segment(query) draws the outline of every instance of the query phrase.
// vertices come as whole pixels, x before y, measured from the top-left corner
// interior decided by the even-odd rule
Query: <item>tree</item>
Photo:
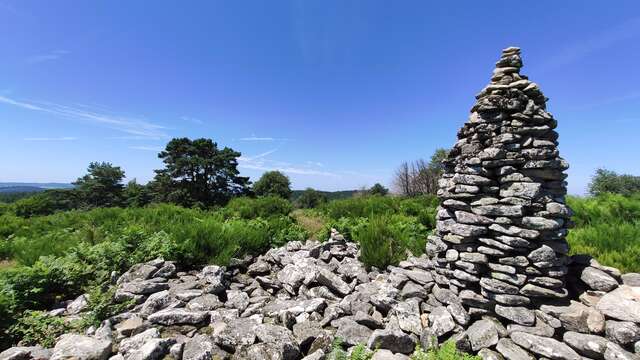
[[[387,195],[389,191],[388,188],[387,188],[382,185],[378,183],[375,183],[368,191],[368,193],[371,195],[376,195],[383,196]]]
[[[322,193],[316,190],[311,188],[306,188],[302,193],[298,199],[297,202],[298,207],[303,208],[314,208],[327,201],[327,197]]]
[[[444,170],[442,163],[447,157],[448,153],[446,149],[436,149],[429,162],[419,159],[411,163],[403,162],[396,171],[393,182],[396,191],[405,196],[414,196],[422,194],[436,194],[438,189],[438,181]]]
[[[593,176],[588,188],[589,193],[593,195],[599,195],[605,193],[614,193],[627,196],[636,193],[640,192],[640,176],[636,176],[625,174],[618,174],[615,172],[602,168],[598,168]]]
[[[290,181],[288,177],[279,171],[268,171],[263,174],[259,180],[254,183],[253,188],[254,193],[259,196],[278,196],[285,199],[289,199],[292,193],[290,186]]]
[[[93,208],[94,207],[109,207],[122,205],[122,194],[124,187],[122,183],[125,173],[120,167],[114,166],[108,162],[91,162],[88,168],[88,173],[73,183],[76,187],[81,201],[85,207]]]
[[[147,205],[152,202],[153,198],[152,194],[149,187],[138,183],[135,178],[128,182],[123,194],[125,203],[127,207],[143,207]]]
[[[189,207],[193,206],[206,207],[217,205],[223,205],[234,196],[247,194],[249,190],[249,178],[239,176],[238,159],[241,154],[228,147],[219,149],[216,143],[209,139],[202,138],[193,140],[186,138],[174,138],[166,146],[165,150],[157,154],[165,165],[165,169],[155,170],[156,174],[152,188],[157,191],[156,198]]]

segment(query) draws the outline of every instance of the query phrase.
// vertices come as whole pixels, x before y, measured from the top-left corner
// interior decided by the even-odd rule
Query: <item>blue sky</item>
[[[171,137],[209,137],[242,153],[241,171],[255,180],[266,169],[281,169],[291,177],[294,188],[312,187],[329,190],[348,189],[390,182],[394,170],[402,161],[429,157],[435,148],[452,146],[458,128],[465,122],[476,93],[488,82],[501,48],[513,45],[522,47],[525,66],[522,72],[538,83],[549,98],[548,108],[559,121],[560,152],[570,163],[569,192],[582,194],[595,168],[603,166],[619,172],[640,174],[640,44],[640,3],[636,1],[483,1],[432,2],[422,1],[152,1],[62,1],[0,0],[0,160],[0,181],[71,181],[83,174],[89,161],[109,161],[124,168],[128,177],[147,182],[161,165],[155,154]]]

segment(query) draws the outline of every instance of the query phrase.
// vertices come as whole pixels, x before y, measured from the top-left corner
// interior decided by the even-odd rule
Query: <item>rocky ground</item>
[[[174,263],[160,259],[136,265],[117,279],[117,301],[133,300],[136,304],[128,311],[107,320],[97,329],[90,329],[84,334],[66,334],[60,337],[52,350],[39,347],[15,347],[0,353],[0,360],[52,359],[158,359],[168,357],[178,360],[233,359],[325,359],[335,338],[340,338],[347,349],[361,343],[377,350],[373,359],[407,359],[418,343],[424,348],[452,338],[459,348],[480,355],[485,359],[640,359],[640,274],[623,274],[585,257],[574,257],[570,270],[574,301],[540,306],[539,311],[516,307],[503,308],[468,290],[457,293],[437,286],[431,274],[433,265],[427,257],[412,257],[384,271],[368,271],[358,260],[358,247],[335,232],[327,242],[292,242],[258,257],[238,260],[226,268],[212,265],[197,271],[180,272]],[[86,297],[82,296],[63,307],[51,311],[51,315],[74,318],[86,309]]]

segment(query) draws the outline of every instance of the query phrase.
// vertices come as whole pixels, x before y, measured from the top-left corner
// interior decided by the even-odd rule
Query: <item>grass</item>
[[[567,202],[574,212],[573,220],[577,226],[569,231],[568,239],[572,254],[589,254],[595,257],[601,264],[618,268],[624,272],[640,272],[640,195],[628,197],[611,194],[605,194],[597,197],[568,197]]]

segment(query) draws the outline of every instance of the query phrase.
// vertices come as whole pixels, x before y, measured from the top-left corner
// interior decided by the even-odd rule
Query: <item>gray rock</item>
[[[571,348],[569,346],[554,339],[520,332],[515,332],[510,335],[511,340],[516,344],[527,350],[544,357],[559,360],[581,360],[581,357]]]
[[[320,336],[325,333],[321,326],[318,322],[314,321],[307,321],[293,325],[293,334],[299,345],[303,353],[307,353],[313,341]]]
[[[345,296],[349,294],[352,290],[350,286],[345,282],[337,275],[326,269],[323,268],[318,271],[316,279],[318,283],[327,287],[338,294]]]
[[[599,269],[592,267],[587,267],[581,272],[580,279],[592,289],[598,291],[603,291],[607,292],[613,290],[618,286],[618,282],[615,279],[605,272]]]
[[[580,354],[595,359],[603,359],[607,346],[608,341],[604,338],[599,336],[568,331],[563,336],[563,341],[578,352]]]
[[[88,300],[87,296],[83,294],[79,296],[66,307],[66,312],[70,315],[74,315],[78,314],[83,311],[88,307]]]
[[[625,285],[636,287],[640,287],[640,273],[626,273],[621,276],[622,282]]]
[[[165,290],[169,288],[168,284],[165,282],[158,281],[158,279],[150,279],[148,280],[136,280],[122,284],[118,287],[117,292],[122,293],[127,293],[137,295],[148,295]]]
[[[451,303],[451,304],[447,306],[447,309],[457,323],[461,325],[466,325],[468,324],[470,320],[470,316],[469,314],[463,306],[459,303]]]
[[[143,304],[139,314],[147,316],[166,308],[175,306],[177,302],[170,294],[169,290],[165,290],[153,294],[149,296]]]
[[[86,336],[74,334],[65,334],[60,337],[55,346],[50,359],[53,360],[65,360],[69,359],[86,360],[107,360],[111,352],[112,345],[111,341],[105,340],[100,340]]]
[[[494,322],[489,320],[483,320],[485,319],[474,322],[466,331],[471,347],[473,351],[478,351],[481,349],[487,348],[497,344],[499,339],[498,331]]]
[[[454,329],[456,325],[454,320],[450,313],[448,312],[447,308],[443,306],[438,306],[429,314],[428,318],[430,326],[434,334],[438,337],[442,336],[450,332]]]
[[[186,309],[194,311],[209,311],[217,309],[224,305],[219,299],[217,295],[211,294],[204,294],[204,295],[191,299],[186,305]]]
[[[119,352],[125,356],[128,356],[129,353],[131,353],[140,348],[148,341],[154,339],[160,339],[160,334],[157,328],[150,328],[140,333],[135,335],[128,338],[123,339],[120,343],[118,348]]]
[[[217,295],[222,293],[226,289],[227,283],[224,273],[224,268],[215,265],[211,265],[203,268],[201,272],[197,275],[204,283],[204,290],[209,293],[215,294]]]
[[[640,323],[640,288],[623,285],[603,296],[596,306],[597,309],[605,315],[618,320]]]
[[[318,349],[318,350],[304,357],[302,360],[324,360],[326,355],[324,351],[322,349]]]
[[[495,309],[496,314],[515,323],[522,325],[529,326],[533,325],[535,322],[535,315],[533,311],[527,308],[523,307],[517,307],[497,305],[496,304]]]
[[[211,338],[205,335],[201,334],[195,334],[194,337],[185,342],[184,347],[182,351],[182,360],[208,360],[212,359],[215,346]]]
[[[604,357],[605,360],[640,360],[640,356],[636,355],[625,350],[621,347],[615,343],[609,342],[607,345],[607,349],[605,350]]]
[[[245,292],[238,290],[226,290],[227,300],[224,305],[228,308],[232,308],[237,309],[241,312],[245,310],[249,304],[249,296]]]
[[[183,325],[181,324],[196,325],[206,323],[209,319],[209,313],[202,311],[194,311],[177,308],[169,309],[162,310],[151,315],[147,318],[150,322],[163,325]]]
[[[0,360],[26,360],[30,359],[39,360],[47,360],[51,357],[52,353],[52,349],[45,349],[38,345],[34,346],[23,346],[13,347],[0,352]]]
[[[334,336],[341,338],[346,346],[353,346],[357,345],[361,343],[366,343],[372,333],[372,330],[365,326],[359,324],[352,320],[345,318],[343,318]]]
[[[623,322],[611,320],[607,320],[606,323],[606,337],[616,342],[621,345],[625,346],[630,345],[640,340],[640,326],[637,325],[631,322]]]
[[[482,348],[478,353],[478,356],[484,360],[504,360],[504,359],[501,354],[498,353],[486,348]]]
[[[259,341],[268,345],[268,349],[269,353],[277,353],[282,360],[296,360],[302,357],[301,355],[299,347],[292,333],[286,328],[281,326],[269,324],[260,324],[256,329],[256,335]]]
[[[146,341],[143,345],[136,349],[130,352],[125,356],[125,360],[158,360],[163,358],[165,354],[167,354],[169,350],[169,347],[175,343],[175,340],[171,339],[154,338]]]
[[[375,352],[371,358],[371,360],[409,360],[409,356],[402,354],[395,354],[392,352],[386,349],[380,349]]]
[[[511,340],[506,338],[502,338],[497,342],[496,350],[503,355],[505,359],[512,360],[536,360],[533,356],[523,349],[517,345]]]
[[[215,343],[225,350],[233,352],[240,347],[250,345],[255,343],[257,338],[256,332],[259,324],[254,320],[246,318],[240,318],[236,319],[232,319],[225,322],[216,322],[212,324],[214,330],[212,338]]]
[[[422,327],[421,323],[419,305],[418,301],[415,299],[410,299],[404,302],[400,302],[394,306],[392,310],[392,314],[396,316],[398,320],[399,328],[407,332],[417,334],[415,335],[420,335],[422,331]]]
[[[407,354],[412,354],[416,344],[413,338],[400,330],[390,329],[378,329],[373,332],[366,343],[369,349],[385,349],[394,353]]]

